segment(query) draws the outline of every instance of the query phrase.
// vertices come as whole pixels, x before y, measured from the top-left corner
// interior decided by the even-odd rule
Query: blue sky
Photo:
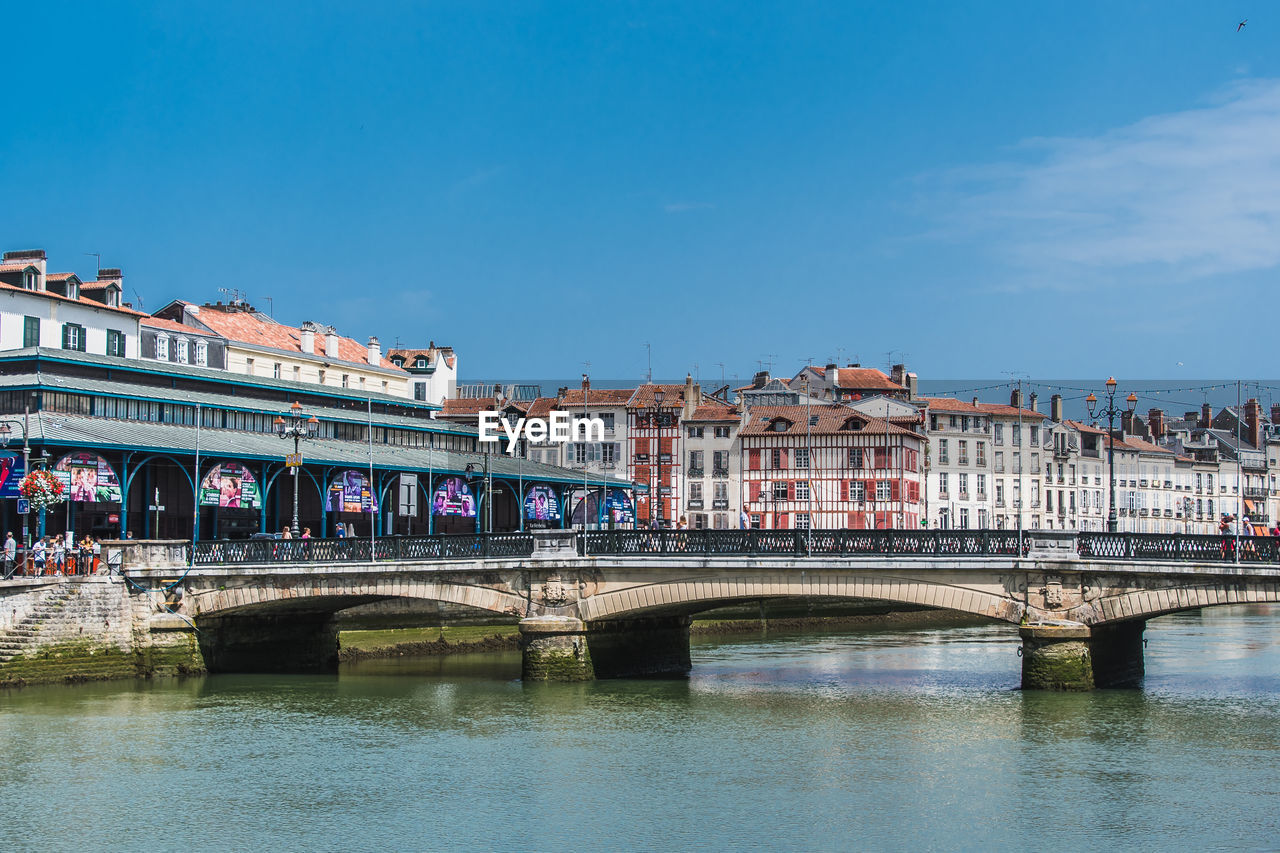
[[[1036,3],[486,3],[220,4],[7,4],[6,123],[0,133],[0,239],[6,249],[45,247],[53,268],[92,275],[95,251],[154,309],[176,297],[211,302],[233,287],[286,323],[316,319],[355,337],[456,346],[465,376],[574,376],[588,359],[598,377],[643,375],[650,341],[655,375],[747,373],[768,359],[779,373],[835,358],[883,366],[891,350],[923,377],[1128,375],[1168,379],[1268,375],[1279,312],[1271,311],[1280,248],[1280,13],[1259,2]]]

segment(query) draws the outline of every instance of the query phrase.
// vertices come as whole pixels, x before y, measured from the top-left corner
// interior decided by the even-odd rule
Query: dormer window
[[[392,359],[394,365],[398,368],[403,367],[403,359],[399,358]]]
[[[855,418],[850,418],[843,424],[842,429],[846,430],[855,431],[861,430],[863,426],[863,422]]]
[[[425,368],[427,365],[426,359],[421,357],[416,360],[415,367],[420,368]]]
[[[169,335],[161,333],[156,336],[156,360],[169,361]]]
[[[185,364],[189,362],[189,341],[185,338],[178,338],[176,353],[178,363]]]
[[[776,432],[786,432],[792,424],[788,421],[779,417],[770,424],[770,430]]]
[[[36,282],[37,280],[35,271],[29,271],[24,274],[24,288],[28,290],[36,290]]]

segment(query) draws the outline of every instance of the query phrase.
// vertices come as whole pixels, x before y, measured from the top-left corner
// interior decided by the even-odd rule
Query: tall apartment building
[[[739,434],[742,424],[741,409],[719,401],[701,403],[683,422],[686,446],[685,486],[683,490],[684,503],[682,511],[692,529],[731,529],[739,527],[739,519],[742,508],[742,458]]]

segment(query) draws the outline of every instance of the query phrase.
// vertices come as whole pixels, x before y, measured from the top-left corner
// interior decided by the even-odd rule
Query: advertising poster
[[[378,511],[376,498],[373,494],[367,475],[357,470],[348,470],[339,473],[330,485],[328,493],[327,510],[337,512],[354,512],[373,513]]]
[[[614,525],[635,524],[635,511],[633,502],[625,491],[618,489],[610,489],[606,498],[606,510],[608,514],[605,519],[606,525],[611,516]]]
[[[217,465],[206,475],[201,484],[200,495],[200,505],[205,506],[216,506],[224,508],[235,508],[256,509],[261,507],[261,494],[256,480],[248,469],[238,463],[228,462]]]
[[[119,503],[121,499],[121,490],[115,472],[105,460],[93,453],[71,453],[58,460],[54,467],[54,473],[64,483],[68,500],[78,502],[112,502]]]
[[[524,504],[525,520],[550,521],[560,522],[561,515],[559,503],[553,488],[548,486],[532,486],[527,489]]]
[[[439,516],[476,517],[476,505],[474,496],[466,480],[460,477],[448,477],[441,481],[433,494],[432,507],[433,514]]]
[[[18,484],[25,475],[22,457],[10,454],[0,456],[0,499],[9,498],[15,499],[19,497]]]

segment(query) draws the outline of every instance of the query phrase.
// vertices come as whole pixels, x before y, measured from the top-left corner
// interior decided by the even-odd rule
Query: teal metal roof
[[[177,378],[196,379],[241,387],[293,391],[311,395],[320,394],[347,401],[362,403],[371,398],[375,403],[388,403],[426,411],[438,411],[440,407],[430,403],[373,391],[359,391],[282,379],[278,380],[231,373],[226,370],[142,359],[134,359],[50,348],[23,348],[0,353],[0,362],[37,359],[44,361],[91,365],[117,372],[124,371],[155,375],[168,375]]]
[[[85,449],[194,454],[198,431],[201,459],[282,461],[285,454],[292,451],[293,443],[267,434],[156,423],[67,415],[42,412],[31,416],[31,441]],[[373,467],[385,471],[463,473],[468,463],[474,465],[477,472],[484,470],[486,454],[373,444]],[[367,468],[369,464],[369,444],[359,441],[315,439],[302,442],[301,451],[306,464]],[[572,484],[584,482],[582,473],[573,470],[498,454],[489,454],[489,470],[496,476]],[[634,487],[624,479],[587,476],[587,483],[595,486]]]
[[[134,399],[152,402],[200,405],[222,409],[276,415],[288,410],[289,404],[282,401],[257,398],[243,394],[232,395],[144,385],[92,377],[72,376],[46,372],[32,373],[0,374],[0,389],[43,389],[81,393],[97,396]],[[409,417],[375,412],[372,417],[375,426],[410,429],[432,432],[476,436],[477,428],[467,425],[427,417],[425,410],[422,417]],[[364,410],[311,405],[307,405],[304,412],[332,421],[367,424],[370,416]],[[312,386],[311,394],[316,394],[316,386]]]

